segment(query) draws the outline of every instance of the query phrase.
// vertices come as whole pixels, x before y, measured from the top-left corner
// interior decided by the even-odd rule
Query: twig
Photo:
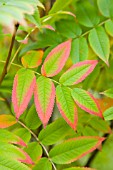
[[[0,78],[0,86],[4,78],[7,73],[7,69],[11,56],[12,51],[14,44],[16,33],[19,26],[18,22],[16,25],[15,23],[15,27],[14,31],[11,42],[8,54],[5,65],[4,66],[2,74]]]
[[[35,139],[42,147],[46,154],[54,169],[55,170],[57,170],[55,164],[54,164],[49,156],[49,154],[46,148],[40,141],[34,132],[29,129],[24,123],[18,120],[18,123],[30,132],[31,135],[32,133],[32,135]]]
[[[21,44],[16,51],[8,67],[8,72],[9,70],[11,66],[11,65],[15,59],[19,52],[23,44],[21,42]],[[25,36],[24,40],[26,40],[30,35],[33,31],[36,31],[34,30],[38,27],[37,26],[35,27]]]

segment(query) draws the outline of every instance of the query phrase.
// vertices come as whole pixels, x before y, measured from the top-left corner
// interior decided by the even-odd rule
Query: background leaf
[[[77,38],[72,41],[71,49],[70,56],[71,57],[74,64],[78,62],[83,61],[87,59],[88,59],[88,45],[86,39],[87,38],[81,37],[79,38]]]
[[[91,47],[98,56],[99,58],[103,60],[106,64],[108,64],[110,49],[109,39],[103,27],[102,26],[98,26],[100,27],[94,28],[94,29],[90,31],[89,36],[89,42],[91,46]]]

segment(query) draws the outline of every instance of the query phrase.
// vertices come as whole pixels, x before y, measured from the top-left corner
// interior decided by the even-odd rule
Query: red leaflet
[[[32,96],[36,82],[36,79],[34,73],[30,70],[24,69],[20,69],[22,70],[19,70],[14,79],[13,87],[12,96],[12,102],[14,107],[14,111],[16,114],[16,118],[18,119],[22,113],[23,113],[27,106]]]
[[[51,116],[53,110],[55,95],[55,87],[52,81],[49,79],[42,76],[41,76],[37,79],[36,88],[35,86],[34,96],[35,104],[38,115],[44,126],[45,127],[49,120]]]
[[[62,43],[53,49],[48,55],[45,60],[43,65],[42,66],[41,71],[42,75],[46,76],[47,77],[52,77],[56,75],[61,71],[65,64],[69,56],[71,48],[71,40],[69,40],[67,41]]]

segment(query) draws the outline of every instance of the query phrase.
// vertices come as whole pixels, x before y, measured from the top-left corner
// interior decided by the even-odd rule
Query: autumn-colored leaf
[[[72,91],[72,96],[75,101],[80,108],[91,114],[93,114],[102,118],[103,118],[102,111],[101,113],[100,107],[98,103],[95,98],[94,98],[92,94],[89,93],[89,92],[79,88],[74,88]]]
[[[0,128],[6,128],[13,125],[17,123],[17,122],[14,116],[7,114],[3,114],[1,115],[0,116]]]
[[[43,52],[42,50],[37,50],[39,51],[30,51],[25,54],[21,59],[22,63],[25,68],[35,68],[39,66],[42,62]]]
[[[69,125],[75,130],[76,128],[78,119],[77,110],[75,103],[71,95],[71,92],[69,88],[67,87],[57,86],[56,91],[56,95],[57,105],[60,112],[62,116]]]
[[[111,99],[107,97],[103,98],[100,98],[96,99],[98,103],[100,106],[102,112],[103,112],[110,107],[113,106],[113,99]]]
[[[55,87],[52,81],[48,78],[41,76],[37,79],[35,90],[34,93],[35,104],[38,115],[44,126],[45,127],[49,120],[51,116],[53,110],[55,95]]]
[[[87,61],[80,62],[76,64],[75,64],[70,68],[62,75],[60,79],[60,83],[62,83],[62,84],[67,86],[68,85],[72,85],[77,84],[84,80],[94,69],[98,62],[97,60],[85,60]]]
[[[42,66],[41,71],[42,75],[46,76],[47,77],[52,77],[56,75],[61,71],[65,64],[69,56],[71,48],[71,40],[69,40],[60,44],[51,51],[47,56]]]
[[[32,96],[34,89],[34,88],[36,84],[36,79],[34,73],[30,70],[22,68],[22,69],[19,70],[15,76],[13,86],[12,97],[12,101],[14,109],[14,111],[16,114],[16,118],[18,119],[22,113],[23,113],[27,106]]]

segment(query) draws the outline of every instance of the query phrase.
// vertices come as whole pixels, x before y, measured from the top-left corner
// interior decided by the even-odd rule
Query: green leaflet
[[[55,93],[55,87],[51,79],[41,76],[37,79],[35,90],[34,93],[35,104],[38,115],[40,119],[44,126],[44,128],[47,124],[52,114],[53,109],[54,105]]]
[[[71,40],[67,40],[69,41],[66,41],[60,44],[53,49],[52,50],[47,56],[42,66],[41,71],[42,75],[48,77],[52,77],[56,75],[61,71],[65,64],[70,54],[71,46]]]
[[[61,76],[59,82],[60,80],[60,83],[66,86],[69,86],[80,83],[81,82],[92,72],[98,62],[95,60],[85,60],[85,61],[77,63],[73,65]]]
[[[75,161],[80,158],[96,149],[101,143],[104,139],[105,138],[95,137],[78,137],[76,138],[70,139],[56,146],[52,149],[51,149],[49,153],[50,157],[54,163],[61,164],[68,164]]]
[[[103,114],[105,120],[113,120],[113,107],[111,107],[106,110],[105,111]]]
[[[109,60],[110,46],[109,39],[103,27],[102,26],[98,26],[100,27],[94,28],[94,29],[90,31],[89,36],[89,42],[93,50],[97,55],[100,59],[102,59],[106,64],[110,63],[107,61]]]
[[[52,170],[52,166],[49,160],[48,159],[43,157],[44,158],[41,158],[37,164],[33,167],[33,170]]]
[[[99,106],[98,105],[94,97],[88,92],[82,89],[78,88],[74,88],[72,91],[72,96],[75,101],[79,107],[87,112],[89,112],[91,114],[98,115],[96,116],[103,117]]]
[[[82,31],[82,30],[79,25],[79,23],[78,25],[74,19],[72,20],[65,20],[63,19],[61,20],[57,22],[56,22],[55,26],[56,24],[56,28],[60,34],[61,34],[65,37],[70,38],[74,38],[81,35]]]
[[[88,57],[88,45],[86,39],[87,38],[82,37],[80,38],[78,38],[72,41],[71,49],[70,56],[71,57],[74,64],[78,62],[86,60]]]
[[[42,155],[42,149],[40,145],[36,142],[32,142],[27,145],[27,146],[24,150],[27,154],[28,152],[28,154],[31,158],[33,161],[33,162],[37,163],[40,159]]]
[[[29,127],[31,129],[37,129],[41,124],[41,122],[37,114],[34,103],[29,110],[25,118],[25,122],[28,128]],[[32,120],[32,121],[31,122],[31,120]]]
[[[1,157],[0,155],[0,169],[3,170],[30,170],[30,168],[26,166],[26,165],[15,160],[12,160],[7,158],[2,155]]]
[[[111,17],[112,19],[113,15],[113,1],[111,0],[97,0],[97,2],[99,9],[103,16],[107,17]]]
[[[71,96],[71,92],[69,88],[68,87],[64,87],[59,85],[58,87],[57,85],[56,91],[56,95],[57,105],[60,112],[62,116],[69,125],[75,130],[77,125],[78,116],[77,115],[77,109],[75,104]]]
[[[111,88],[107,90],[103,92],[102,93],[102,94],[110,98],[113,98],[113,88]]]
[[[54,144],[59,141],[63,139],[71,130],[71,129],[67,124],[62,118],[59,118],[52,123],[48,125],[47,126],[46,128],[41,130],[41,132],[40,132],[38,137],[41,142],[45,145],[50,145]]]
[[[42,62],[43,52],[42,50],[34,51],[33,50],[28,52],[21,58],[22,63],[25,68],[35,68],[39,66]]]
[[[105,23],[105,28],[108,34],[113,37],[113,21],[111,20]]]
[[[83,1],[82,2],[78,2],[77,5],[77,11],[76,13],[77,19],[79,22],[81,24],[87,27],[93,27],[99,23],[100,19],[97,11],[94,7],[95,6],[92,6],[89,2]]]

